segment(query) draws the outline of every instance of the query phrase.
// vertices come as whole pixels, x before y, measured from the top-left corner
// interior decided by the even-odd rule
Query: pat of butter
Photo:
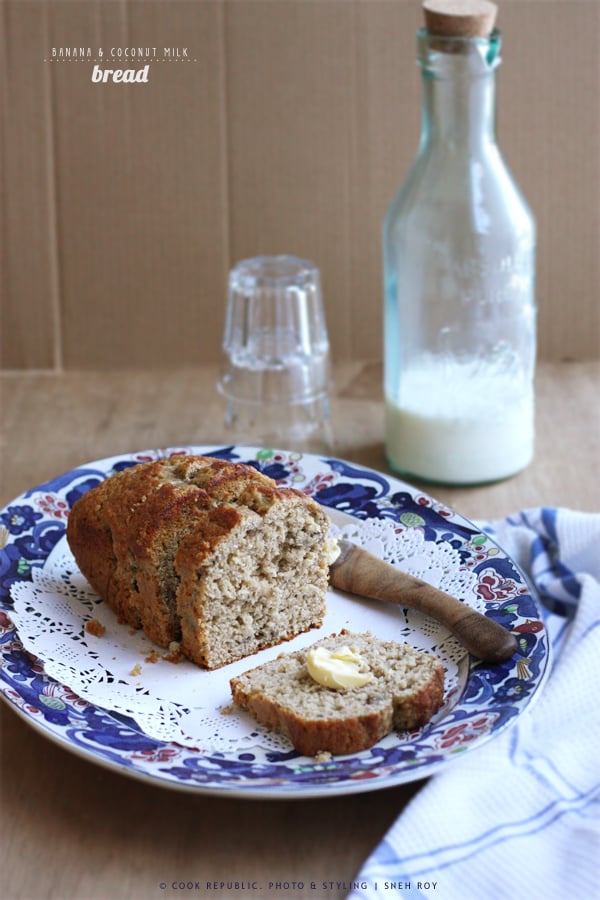
[[[329,650],[322,646],[317,646],[309,650],[307,654],[307,669],[313,680],[325,687],[340,689],[346,689],[364,686],[372,680],[373,676],[371,672],[365,670],[365,664],[363,659],[346,646],[341,647],[333,651]]]
[[[332,537],[328,537],[325,542],[325,545],[327,553],[327,561],[328,565],[332,565],[337,559],[341,553],[341,549],[337,540]]]

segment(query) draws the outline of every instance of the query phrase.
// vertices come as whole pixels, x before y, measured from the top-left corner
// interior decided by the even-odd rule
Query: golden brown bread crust
[[[258,695],[247,695],[234,679],[231,684],[234,703],[252,714],[257,721],[269,728],[288,735],[295,749],[303,755],[314,756],[321,751],[328,751],[335,755],[349,754],[368,749],[392,731],[414,731],[426,724],[440,707],[443,698],[444,676],[441,665],[431,682],[420,690],[404,708],[397,707],[393,715],[391,708],[382,711],[368,712],[358,716],[348,716],[342,724],[337,720],[306,720],[289,709],[280,707],[268,698]]]
[[[81,497],[72,507],[67,526],[67,539],[80,569],[99,596],[130,626],[143,629],[149,638],[164,647],[181,638],[181,610],[177,608],[176,596],[181,582],[198,574],[221,542],[250,514],[265,515],[274,504],[284,502],[309,507],[323,524],[324,513],[312,499],[294,489],[282,488],[252,467],[207,457],[175,456],[133,466],[115,474]],[[202,635],[192,635],[188,640],[188,655],[200,664],[207,664],[201,648]]]
[[[337,720],[305,720],[289,709],[280,707],[270,699],[259,695],[246,695],[236,682],[232,680],[232,694],[235,705],[242,707],[252,714],[257,721],[271,729],[288,735],[295,749],[304,756],[314,756],[320,752],[329,752],[335,755],[348,754],[368,749],[393,730],[392,715],[378,711],[356,716],[348,716],[342,724]]]

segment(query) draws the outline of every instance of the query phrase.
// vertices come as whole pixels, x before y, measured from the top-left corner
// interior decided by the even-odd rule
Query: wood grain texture
[[[311,894],[291,888],[284,893],[268,888],[268,881],[334,881],[326,897],[342,900],[348,893],[334,883],[352,881],[356,867],[394,820],[398,809],[416,793],[420,783],[373,794],[317,800],[268,802],[192,796],[145,785],[72,756],[40,736],[2,703],[0,710],[0,747],[3,770],[3,900],[43,900],[52,896],[65,900],[136,900],[164,896],[172,898],[191,891],[172,890],[172,882],[200,882],[204,890],[193,893],[225,900],[238,896],[254,900],[266,897],[303,900]],[[230,890],[227,881],[257,882],[262,889]]]
[[[6,369],[100,369],[201,364],[219,360],[229,268],[241,258],[261,253],[293,253],[310,258],[322,269],[325,307],[335,359],[381,358],[382,306],[381,226],[384,213],[414,159],[420,131],[420,75],[415,59],[421,5],[410,0],[147,0],[104,3],[100,0],[1,0],[5,72],[3,169],[4,263],[0,284],[2,325],[0,366]],[[596,45],[600,27],[600,5],[594,0],[503,0],[497,20],[503,34],[503,64],[498,73],[499,138],[505,157],[536,215],[539,229],[538,282],[540,359],[552,360],[596,358],[600,355],[600,255],[600,129]],[[44,63],[51,46],[190,46],[195,62],[153,64],[148,85],[92,85],[90,62]]]
[[[536,289],[538,304],[538,336],[540,357],[549,360],[575,360],[579,358],[598,358],[600,351],[600,307],[597,290],[600,279],[600,119],[573,98],[596,96],[595,109],[600,107],[600,80],[598,67],[584,62],[596,58],[600,26],[600,4],[593,0],[564,3],[553,0],[509,0],[500,6],[503,63],[498,73],[498,136],[505,158],[535,214],[538,227],[538,268]],[[585,227],[579,227],[583,214]]]
[[[222,99],[221,7],[214,3],[98,3],[90,13],[83,4],[76,4],[82,18],[103,47],[192,46],[193,62],[161,61],[153,64],[151,81],[146,85],[93,84],[64,64],[55,64],[55,98],[62,257],[62,315],[64,368],[158,365],[172,364],[179,360],[200,360],[214,352],[215,333],[223,329],[222,287],[227,268],[227,250]],[[53,13],[53,44],[79,46],[87,31],[66,3]]]
[[[3,87],[0,96],[0,124],[2,135],[0,149],[0,369],[54,369],[61,365],[60,340],[58,250],[54,143],[50,72],[42,61],[45,51],[47,22],[43,7],[38,3],[16,4],[0,5],[0,76]]]
[[[84,761],[47,741],[2,704],[0,708],[0,788],[2,795],[2,887],[5,900],[41,900],[51,896],[67,900],[134,900],[162,895],[158,884],[176,881],[350,881],[420,784],[352,796],[322,800],[265,802],[189,796],[139,783]],[[0,506],[24,491],[82,463],[121,452],[194,443],[226,443],[222,401],[215,388],[217,366],[166,372],[75,372],[60,374],[5,374],[0,376],[1,431],[0,438]],[[525,472],[507,481],[474,489],[429,487],[434,496],[469,517],[490,519],[533,506],[553,504],[597,512],[600,508],[597,462],[600,457],[600,424],[597,410],[600,364],[541,365],[538,375],[538,443],[535,461]],[[380,365],[357,361],[336,367],[333,409],[338,454],[353,462],[387,471],[383,450],[383,409]],[[326,896],[341,900],[348,891],[334,885]],[[226,900],[232,893],[217,886],[210,895]],[[285,896],[293,900],[307,896],[291,889]],[[265,897],[265,891],[243,893],[244,898]]]
[[[354,5],[333,0],[273,2],[269,0],[253,0],[249,3],[231,3],[226,5],[227,117],[231,251],[232,259],[287,253],[314,261],[321,268],[326,315],[334,355],[343,356],[350,344],[354,317],[351,302],[350,243],[353,226],[352,191],[355,172],[353,165],[353,140],[356,126],[353,100],[355,41]]]
[[[224,423],[225,403],[216,388],[220,367],[208,365],[164,372],[139,371],[135,372],[5,373],[0,376],[0,400],[2,411],[2,452],[0,456],[0,504],[4,504],[23,491],[87,461],[146,448],[195,444],[218,445],[229,440]],[[600,509],[600,482],[593,474],[600,454],[600,423],[598,413],[600,363],[540,364],[536,381],[536,448],[534,462],[523,472],[498,484],[460,488],[414,482],[468,517],[502,517],[518,509],[549,503],[592,511]],[[334,366],[331,404],[337,456],[388,473],[383,442],[384,416],[381,364],[358,361]],[[43,453],[37,436],[43,435]]]

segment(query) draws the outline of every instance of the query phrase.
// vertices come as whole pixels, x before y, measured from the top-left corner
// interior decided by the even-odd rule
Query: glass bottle
[[[535,296],[535,221],[500,153],[495,134],[495,72],[500,60],[500,32],[496,29],[487,37],[439,37],[422,28],[418,34],[418,60],[422,70],[422,134],[416,160],[387,213],[384,228],[386,453],[391,467],[400,473],[447,484],[473,484],[505,478],[525,468],[532,459],[534,440]]]

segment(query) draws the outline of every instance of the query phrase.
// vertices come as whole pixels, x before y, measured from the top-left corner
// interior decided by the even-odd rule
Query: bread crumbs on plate
[[[142,671],[142,667],[140,663],[136,663],[132,670],[131,670],[129,674],[134,677],[139,675]]]
[[[183,661],[184,657],[181,647],[180,642],[174,641],[169,644],[168,653],[163,654],[162,658],[167,661],[172,663],[177,664]]]
[[[105,634],[106,628],[96,619],[91,619],[86,622],[85,627],[86,632],[100,638]]]
[[[333,757],[332,753],[328,751],[318,751],[314,756],[315,762],[320,763],[330,762]]]
[[[179,642],[171,642],[167,652],[163,653],[153,648],[144,658],[145,663],[155,663],[161,660],[176,664],[182,662],[184,658]]]

